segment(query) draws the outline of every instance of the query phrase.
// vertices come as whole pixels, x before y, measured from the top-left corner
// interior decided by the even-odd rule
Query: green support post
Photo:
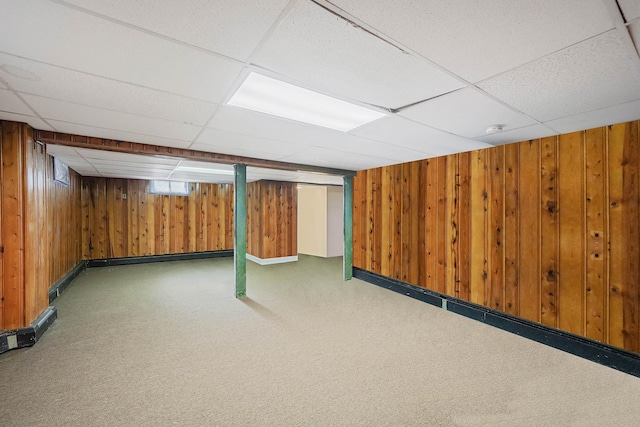
[[[246,294],[246,255],[247,239],[246,220],[247,216],[246,205],[246,165],[242,164],[234,164],[234,262],[235,284],[235,294],[236,298],[243,298]]]
[[[343,270],[344,280],[347,281],[352,279],[352,257],[353,253],[352,242],[352,231],[353,223],[352,208],[353,186],[353,176],[343,176],[344,185],[343,183],[344,230],[344,242],[343,265]]]

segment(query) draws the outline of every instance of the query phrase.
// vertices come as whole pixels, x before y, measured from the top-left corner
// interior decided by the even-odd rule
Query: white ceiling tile
[[[28,71],[40,77],[36,80],[19,78],[3,72],[0,67],[0,74],[16,91],[117,111],[201,126],[205,124],[215,110],[216,104],[210,102],[184,97],[79,72],[24,59],[9,55],[0,54],[0,65],[8,65]]]
[[[361,170],[381,166],[398,163],[397,161],[371,156],[366,154],[348,155],[349,153],[329,149],[321,147],[311,147],[293,155],[281,159],[287,162],[320,166],[334,168],[349,170]]]
[[[144,180],[159,179],[161,180],[166,179],[166,175],[154,173],[150,173],[137,171],[126,171],[114,170],[112,171],[101,171],[100,176],[104,177],[117,178],[140,179]]]
[[[423,124],[468,138],[472,138],[484,135],[487,126],[495,124],[503,124],[505,130],[508,130],[535,124],[535,120],[523,114],[518,113],[485,95],[473,88],[467,87],[406,109],[399,113],[402,116],[410,118]]]
[[[85,176],[89,173],[97,174],[97,170],[86,160],[84,158],[80,157],[73,147],[62,146],[60,145],[46,144],[47,153],[62,161],[78,173]]]
[[[414,122],[399,116],[389,116],[361,127],[351,132],[355,135],[384,142],[391,145],[393,150],[399,146],[418,151],[430,156],[437,156],[487,147],[483,143],[445,132]]]
[[[80,159],[82,157],[78,157],[78,153],[74,147],[52,144],[47,143],[46,145],[47,153],[56,156],[67,156],[76,157]]]
[[[567,133],[599,127],[618,123],[627,122],[640,119],[640,100],[606,108],[546,122],[544,124],[560,133]]]
[[[640,19],[635,22],[629,25],[628,28],[629,32],[636,47],[636,49],[640,50]]]
[[[213,174],[191,173],[181,172],[176,172],[171,174],[169,178],[170,180],[179,181],[198,182],[221,183],[233,183],[233,176],[227,175],[217,174],[219,175]]]
[[[623,14],[626,21],[629,22],[635,19],[640,18],[640,1],[636,0],[617,0],[619,6]],[[613,0],[606,0],[611,1]]]
[[[70,3],[133,25],[215,52],[245,61],[278,17],[289,0],[243,0],[185,0],[178,2],[169,2],[162,0],[115,0],[111,1],[97,0],[65,0]]]
[[[193,144],[190,148],[194,150],[215,153],[225,154],[255,158],[270,160],[280,160],[283,156],[279,154],[268,153],[259,151],[234,147],[230,147],[225,145],[216,145],[205,143],[197,143],[199,142]]]
[[[207,162],[187,160],[181,160],[179,164],[180,167],[203,168],[228,171],[233,172],[234,170],[233,165],[215,163],[211,162]]]
[[[202,133],[194,145],[205,145],[209,147],[208,151],[223,150],[217,152],[228,154],[235,154],[256,157],[268,156],[272,159],[279,158],[285,155],[292,154],[301,150],[306,146],[296,143],[263,138],[257,136],[247,135],[215,129],[207,128]]]
[[[23,95],[24,99],[44,118],[96,127],[149,135],[178,140],[191,140],[196,137],[201,128],[191,125],[167,121],[95,108],[31,95]]]
[[[182,141],[178,140],[123,131],[96,127],[53,120],[48,121],[60,132],[91,137],[123,141],[149,144],[179,148],[188,148],[192,141]]]
[[[325,174],[323,173],[299,172],[260,168],[249,167],[247,170],[247,179],[255,181],[260,180],[288,181],[293,182],[304,182],[335,185],[342,185],[343,181],[342,176]]]
[[[229,106],[220,106],[215,115],[208,126],[224,131],[289,142],[297,144],[300,150],[341,132],[334,130],[251,111],[246,109]]]
[[[8,112],[0,111],[0,120],[4,120],[18,122],[26,123],[35,129],[40,130],[44,130],[53,131],[58,129],[54,129],[48,124],[41,119],[37,117],[19,114]]]
[[[557,134],[553,129],[541,124],[537,124],[535,125],[529,126],[509,131],[501,132],[477,138],[475,139],[494,145],[501,145],[509,143],[519,142],[527,140],[541,138]]]
[[[74,166],[69,165],[70,168],[80,175],[86,177],[96,177],[100,176],[99,172],[95,171],[95,169],[91,168],[85,169]]]
[[[0,51],[97,75],[209,101],[219,102],[242,70],[243,64],[138,31],[52,2],[32,0],[15,1],[3,0],[0,18]]]
[[[140,155],[103,150],[99,150],[82,148],[75,148],[76,153],[83,158],[91,162],[121,162],[141,164],[148,164],[163,165],[169,167],[174,167],[180,163],[180,159],[162,156]]]
[[[136,170],[148,172],[153,172],[169,174],[175,167],[161,164],[156,164],[151,160],[141,163],[130,161],[108,161],[92,160],[91,164],[95,166],[98,170],[113,168],[125,168],[131,170]]]
[[[533,2],[486,1],[450,0],[419,1],[411,0],[398,0],[393,2],[362,0],[332,0],[331,3],[350,13],[379,31],[407,46],[468,81],[476,82],[518,66],[601,33],[614,27],[602,0],[540,0]]]
[[[457,89],[463,86],[461,82],[421,59],[406,53],[337,17],[311,1],[299,1],[254,58],[253,63],[290,78],[292,83],[297,83],[327,94],[390,108],[395,108]]]
[[[407,161],[411,161],[428,157],[427,153],[397,145],[393,145],[383,142],[343,133],[335,136],[318,144],[318,147],[326,148],[339,151],[344,154],[347,153],[354,157],[356,157],[363,153],[371,156],[396,162]]]
[[[343,186],[343,177],[339,176],[326,175],[314,174],[299,174],[292,181],[303,183],[321,184]]]
[[[140,168],[130,167],[126,165],[97,165],[93,164],[100,173],[112,173],[121,172],[129,174],[133,173],[151,175],[159,177],[168,177],[170,172],[165,170],[158,170],[151,168]]]
[[[277,174],[286,175],[293,173],[289,171],[277,170],[268,168],[248,167],[247,170],[247,174],[258,175],[264,174],[266,175]]]
[[[545,122],[563,117],[640,99],[640,76],[636,75],[627,52],[618,36],[618,31],[614,30],[601,35],[482,82],[477,85],[494,96],[528,115]]]
[[[25,115],[34,115],[33,111],[21,100],[13,93],[8,90],[0,89],[0,111],[8,112],[13,113]]]

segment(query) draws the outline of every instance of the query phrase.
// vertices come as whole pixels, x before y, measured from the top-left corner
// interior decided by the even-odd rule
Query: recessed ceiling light
[[[491,125],[486,128],[486,134],[491,134],[503,131],[504,125],[498,124],[495,125]]]
[[[261,75],[254,73],[250,73],[243,83],[226,104],[280,117],[315,125],[342,131],[348,131],[385,116],[385,113],[367,108]]]
[[[218,175],[232,175],[235,173],[231,170],[209,169],[210,168],[199,167],[179,166],[176,168],[176,172],[185,172],[198,173]]]

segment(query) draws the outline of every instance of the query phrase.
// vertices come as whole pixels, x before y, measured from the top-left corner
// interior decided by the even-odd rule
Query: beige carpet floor
[[[355,279],[346,283],[341,280],[341,260],[302,256],[298,263],[268,266],[248,265],[248,297],[240,301],[233,297],[233,266],[231,258],[90,269],[81,274],[56,303],[60,317],[35,347],[0,354],[0,426],[15,426],[389,426],[640,426],[640,379],[579,358],[459,316]]]

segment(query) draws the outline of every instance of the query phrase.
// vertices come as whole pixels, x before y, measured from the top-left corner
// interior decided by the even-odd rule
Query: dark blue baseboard
[[[51,304],[61,293],[65,291],[75,278],[86,269],[86,261],[81,261],[70,271],[53,285],[49,290],[49,304]]]
[[[134,257],[113,258],[88,260],[86,264],[88,268],[127,265],[161,262],[188,260],[203,259],[223,257],[233,257],[233,250],[220,250],[218,251],[194,252],[190,253],[176,254],[157,255]]]
[[[49,306],[38,318],[27,327],[0,332],[0,354],[9,350],[22,348],[32,346],[37,343],[57,318],[57,307]]]
[[[640,355],[593,340],[511,315],[450,296],[416,286],[355,267],[353,267],[353,277],[380,286],[460,315],[504,330],[586,359],[640,378]]]

